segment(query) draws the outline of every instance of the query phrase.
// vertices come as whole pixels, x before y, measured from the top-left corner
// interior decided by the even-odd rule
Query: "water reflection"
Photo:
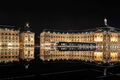
[[[51,51],[53,50],[46,51],[48,50],[44,51],[46,50],[41,50],[41,52],[42,52],[40,57],[41,57],[42,60],[62,60],[60,59],[65,60],[71,59],[72,61],[72,59],[77,60],[89,61],[104,62],[115,62],[120,60],[120,56],[119,52],[115,51],[117,52],[113,51],[115,52],[104,52],[90,51]],[[107,54],[109,55],[104,55]]]
[[[24,59],[29,60],[34,59],[34,47],[25,47],[21,49],[20,50],[20,55],[21,59]]]
[[[1,47],[0,50],[0,62],[6,62],[19,61],[20,59],[30,61],[28,60],[34,59],[34,47],[25,47],[20,49],[19,47]]]

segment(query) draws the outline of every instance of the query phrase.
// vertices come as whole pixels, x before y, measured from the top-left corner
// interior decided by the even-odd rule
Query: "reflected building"
[[[30,60],[34,59],[34,47],[25,47],[21,49],[20,50],[20,58],[24,60],[30,61]]]
[[[105,27],[100,27],[98,28],[85,31],[70,31],[66,32],[66,31],[45,30],[41,33],[40,34],[40,58],[43,60],[51,60],[70,59],[75,59],[79,60],[88,61],[105,62],[103,63],[110,62],[114,62],[119,61],[120,57],[120,30],[118,29],[107,25],[107,22],[105,18]]]
[[[10,48],[0,48],[0,62],[8,62],[19,61],[19,47],[14,48],[12,47]]]

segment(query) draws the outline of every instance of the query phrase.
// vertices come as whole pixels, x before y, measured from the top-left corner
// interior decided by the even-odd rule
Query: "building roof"
[[[61,33],[83,33],[96,32],[120,32],[120,29],[118,28],[107,26],[108,27],[104,26],[106,27],[98,27],[94,29],[90,29],[82,30],[64,30],[50,29],[45,29],[42,31],[47,32],[51,32],[54,33],[52,32]]]
[[[102,27],[100,27],[96,28],[96,31],[102,32],[106,31],[107,32],[120,32],[120,29],[118,28],[113,27],[106,25],[108,26]]]
[[[12,30],[18,30],[19,32],[19,28],[15,26],[7,25],[0,25],[1,30],[2,29],[7,29],[5,28]]]
[[[20,28],[21,32],[31,32],[31,27],[30,29],[29,23],[25,23],[27,24],[25,26]]]
[[[112,27],[107,24],[107,19],[105,17],[104,22],[104,26],[95,28],[93,29],[79,30],[64,30],[50,29],[44,29],[43,31],[47,32],[51,32],[64,33],[81,33],[94,32],[120,32],[120,29],[118,28]]]

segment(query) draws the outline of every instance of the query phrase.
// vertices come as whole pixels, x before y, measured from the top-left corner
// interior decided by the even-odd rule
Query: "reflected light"
[[[102,61],[103,57],[103,52],[94,52],[94,57],[96,61]]]

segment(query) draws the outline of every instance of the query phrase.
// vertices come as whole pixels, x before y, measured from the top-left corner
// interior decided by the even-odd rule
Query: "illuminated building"
[[[66,60],[70,59],[74,59],[88,61],[104,62],[104,63],[108,62],[112,62],[119,61],[120,57],[120,30],[113,27],[108,26],[107,23],[107,19],[104,20],[105,24],[105,27],[100,27],[96,29],[84,31],[80,32],[81,31],[73,31],[69,32],[61,31],[55,31],[45,30],[41,33],[40,34],[40,58],[43,60],[55,60],[66,59]]]
[[[35,34],[29,30],[29,26],[30,27],[28,23],[27,22],[25,27],[27,30],[20,33],[20,48],[22,48],[22,52],[24,52],[19,56],[23,59],[29,60],[34,59],[34,52],[33,54],[34,50],[33,51],[34,47],[34,38]]]
[[[1,25],[0,28],[0,62],[6,62],[19,61],[21,59],[25,60],[29,60],[34,59],[34,36],[35,34],[29,30],[25,31],[15,30],[15,27],[11,26],[9,26]],[[26,27],[29,28],[29,25],[27,24],[26,23]]]
[[[18,61],[19,59],[19,30],[13,30],[15,29],[6,28],[9,26],[2,26],[1,24],[0,28],[1,26],[0,31],[0,62],[1,62],[5,61],[3,62],[14,61]],[[11,25],[10,27],[12,27]]]

